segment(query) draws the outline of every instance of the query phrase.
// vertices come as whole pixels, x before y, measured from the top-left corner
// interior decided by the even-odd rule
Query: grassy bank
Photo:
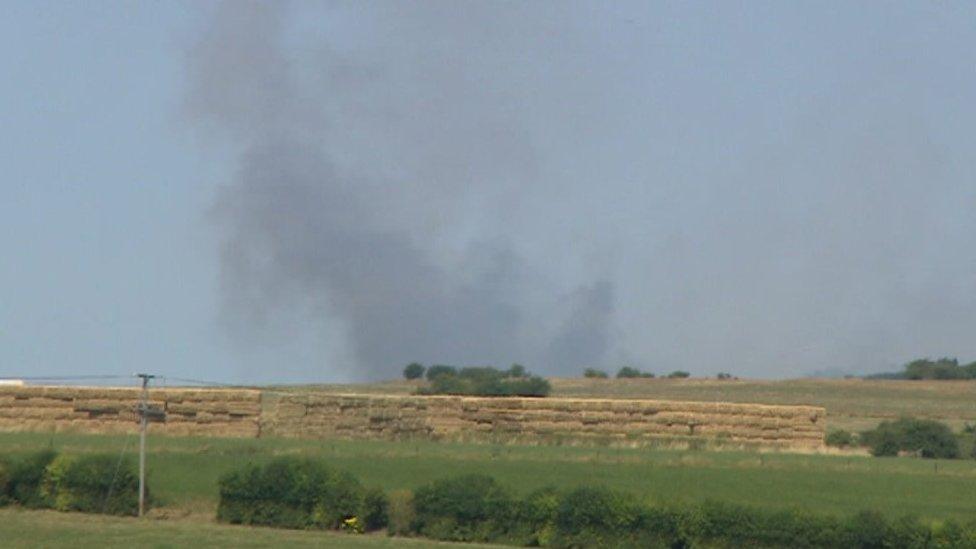
[[[128,547],[185,548],[233,547],[237,548],[282,547],[328,547],[358,549],[405,547],[417,547],[471,548],[480,546],[469,544],[456,544],[388,537],[381,535],[359,536],[328,532],[296,531],[223,525],[210,522],[186,520],[174,521],[146,520],[44,511],[27,511],[16,509],[0,509],[0,544],[6,548],[62,547],[79,548]]]
[[[893,516],[912,514],[931,519],[953,518],[966,519],[976,515],[976,460],[945,461],[741,452],[698,452],[685,450],[502,446],[420,442],[255,440],[150,437],[150,483],[160,503],[159,516],[212,519],[216,505],[216,481],[221,474],[249,460],[260,462],[285,453],[317,456],[360,477],[366,484],[390,490],[415,488],[433,479],[481,471],[521,493],[547,485],[572,487],[584,484],[602,484],[662,502],[697,502],[709,499],[773,508],[800,508],[823,513],[849,514],[868,508]],[[17,434],[0,434],[0,447],[6,453],[22,453],[50,446],[70,453],[136,451],[135,436]]]

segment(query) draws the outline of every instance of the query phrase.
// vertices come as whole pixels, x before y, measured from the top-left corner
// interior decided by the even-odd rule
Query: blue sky
[[[0,288],[0,376],[157,373],[223,381],[336,381],[393,376],[409,360],[504,364],[517,361],[549,374],[574,374],[588,364],[614,369],[627,362],[649,369],[783,378],[825,368],[874,372],[920,356],[976,357],[976,158],[972,128],[976,126],[976,14],[967,3],[556,3],[472,4],[460,11],[450,3],[204,4],[193,2],[4,2],[0,8],[0,166]],[[336,267],[362,261],[393,271],[381,250],[330,247],[350,226],[321,226],[316,212],[342,213],[323,201],[304,210],[268,208],[247,192],[267,182],[252,175],[254,153],[275,148],[284,124],[288,143],[297,141],[336,176],[361,210],[362,234],[416,253],[414,273],[353,284]],[[230,241],[242,257],[260,256],[273,266],[235,271],[220,252]],[[268,181],[288,183],[292,168],[275,159],[257,167]],[[460,293],[442,295],[412,277],[435,277]],[[470,311],[455,318],[422,309],[431,303]],[[429,334],[398,317],[444,322]],[[386,308],[366,304],[391,287],[398,291]]]
[[[174,3],[29,3],[5,2],[0,19],[1,69],[6,83],[0,88],[0,156],[4,170],[0,208],[0,245],[4,251],[0,278],[0,367],[5,375],[125,374],[143,370],[189,374],[204,366],[221,379],[234,372],[213,325],[215,271],[213,240],[206,214],[213,186],[222,168],[197,153],[180,114],[186,44],[201,14]]]

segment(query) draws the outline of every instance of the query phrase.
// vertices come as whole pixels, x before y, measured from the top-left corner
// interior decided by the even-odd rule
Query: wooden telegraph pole
[[[139,467],[139,517],[144,516],[145,508],[145,469],[146,439],[148,423],[150,419],[162,420],[165,416],[165,412],[157,407],[150,407],[148,399],[148,385],[151,379],[153,379],[157,376],[150,374],[140,373],[135,376],[141,378],[142,382],[142,391],[140,401],[137,407],[137,412],[140,418],[140,444]]]

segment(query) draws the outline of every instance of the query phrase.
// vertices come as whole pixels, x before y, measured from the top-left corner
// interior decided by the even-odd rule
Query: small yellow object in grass
[[[362,524],[357,517],[353,516],[344,519],[341,526],[341,530],[347,532],[360,534],[364,533],[364,530]]]

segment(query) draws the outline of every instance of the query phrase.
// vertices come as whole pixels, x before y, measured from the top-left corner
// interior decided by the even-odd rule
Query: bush
[[[686,371],[676,370],[667,375],[668,378],[676,379],[681,379],[690,377],[690,373]]]
[[[719,380],[729,380],[736,379],[730,373],[722,372],[721,372],[717,374],[716,378]]]
[[[841,448],[845,448],[855,445],[855,440],[853,434],[845,430],[840,429],[838,430],[834,430],[826,435],[825,440],[826,445]]]
[[[415,518],[411,529],[421,535],[435,539],[454,541],[490,541],[503,536],[511,525],[513,516],[514,502],[510,495],[497,484],[493,478],[476,474],[436,481],[417,490],[414,495],[413,503]]]
[[[531,493],[517,504],[512,529],[507,536],[506,543],[524,546],[548,546],[552,541],[555,531],[555,521],[560,501],[560,493],[553,487],[545,487]]]
[[[134,516],[138,514],[138,493],[139,482],[136,467],[131,459],[123,459],[111,454],[90,454],[92,455],[73,456],[59,455],[45,468],[45,475],[40,488],[44,500],[57,510]]]
[[[625,366],[620,369],[616,375],[617,378],[653,378],[656,376],[652,373],[648,372],[643,372],[635,368],[627,366]]]
[[[54,450],[47,449],[30,454],[11,464],[9,472],[8,492],[14,501],[27,508],[49,508],[53,505],[41,494],[41,485],[44,479],[47,466],[56,458],[57,454]]]
[[[0,508],[14,502],[10,488],[10,465],[6,460],[0,459]]]
[[[527,372],[524,366],[516,363],[517,364],[512,364],[507,373],[507,377],[518,378],[525,377],[527,376]]]
[[[557,510],[555,521],[555,545],[566,547],[604,547],[621,545],[634,535],[641,516],[641,509],[635,500],[627,494],[600,487],[583,487],[570,492],[563,497]]]
[[[403,374],[404,378],[408,380],[412,380],[419,379],[423,377],[426,369],[423,365],[419,363],[414,362],[407,365],[404,369]]]
[[[866,511],[844,519],[796,510],[774,511],[726,503],[707,502],[700,505],[676,507],[657,507],[642,504],[629,494],[600,487],[583,487],[564,494],[551,487],[537,490],[519,501],[513,501],[491,478],[477,475],[439,481],[419,490],[412,506],[407,492],[391,497],[390,532],[406,533],[401,524],[415,511],[409,531],[441,540],[494,542],[520,546],[665,548],[710,547],[883,548],[976,547],[976,523],[965,527],[948,520],[943,526],[931,527],[911,517],[890,521],[879,513]]]
[[[389,501],[382,489],[376,488],[371,488],[366,491],[364,497],[363,521],[366,531],[373,531],[387,528],[389,521]]]
[[[333,470],[324,463],[306,458],[282,457],[262,465],[251,464],[221,477],[218,484],[220,497],[217,514],[218,521],[238,524],[261,525],[296,528],[339,529],[347,518],[357,517],[361,524],[367,515],[365,492],[360,483],[351,475]]]
[[[413,495],[410,491],[404,490],[399,490],[391,493],[388,499],[388,515],[389,519],[387,528],[390,535],[406,535],[412,532],[413,525],[415,521],[415,514],[413,502]]]
[[[936,421],[908,418],[903,418],[896,421],[883,421],[876,429],[862,433],[861,439],[871,450],[873,456],[894,456],[901,452],[917,452],[921,457],[950,459],[959,457],[959,442],[947,425]]]
[[[544,397],[550,393],[551,387],[548,381],[538,376],[531,376],[517,364],[511,369],[504,371],[489,367],[466,367],[457,372],[455,369],[438,371],[432,378],[430,372],[437,367],[432,366],[428,371],[429,387],[418,389],[418,394],[438,394],[484,396],[505,396]],[[521,376],[513,376],[513,371]]]
[[[549,395],[551,391],[551,386],[547,379],[537,376],[533,376],[507,381],[503,383],[504,390],[503,394],[506,395],[528,397],[544,397]]]
[[[636,378],[640,376],[641,372],[637,369],[632,367],[624,366],[617,372],[616,377],[619,378]]]
[[[592,368],[585,369],[583,374],[585,378],[589,378],[604,379],[608,378],[607,372],[600,370]]]
[[[426,372],[426,376],[429,381],[433,381],[437,378],[446,375],[456,376],[458,373],[456,368],[452,366],[442,365],[431,365]]]

